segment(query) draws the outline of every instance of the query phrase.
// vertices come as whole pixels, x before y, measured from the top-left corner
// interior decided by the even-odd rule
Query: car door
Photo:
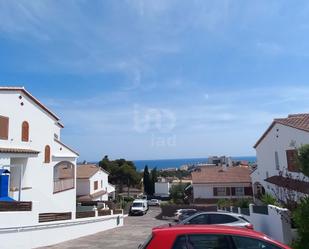
[[[257,239],[247,237],[237,236],[231,236],[235,247],[235,249],[284,249],[280,247],[273,244],[269,242],[267,242]]]
[[[187,224],[208,224],[208,215],[206,214],[200,214],[195,216],[194,216],[185,223]]]
[[[220,234],[189,234],[185,235],[182,235],[177,237],[173,246],[172,249],[231,249],[233,248],[231,242],[227,236]]]
[[[224,214],[209,214],[209,223],[207,224],[226,224],[233,223],[238,221],[238,219],[232,216]]]

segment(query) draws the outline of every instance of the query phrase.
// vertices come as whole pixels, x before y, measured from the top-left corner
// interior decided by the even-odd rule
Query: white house
[[[284,118],[274,119],[271,124],[254,146],[256,150],[257,160],[257,167],[251,175],[254,186],[254,194],[258,196],[266,192],[276,196],[279,199],[284,200],[284,195],[286,195],[286,191],[291,191],[300,196],[304,194],[309,194],[309,179],[300,173],[295,162],[296,149],[303,144],[309,144],[309,114],[294,114]]]
[[[5,249],[16,248],[36,248],[66,241],[123,225],[123,214],[121,210],[110,210],[109,214],[96,210],[89,212],[76,212],[76,162],[78,154],[61,141],[61,131],[63,127],[58,117],[38,100],[22,87],[0,87],[0,221],[0,240],[6,242],[1,244],[1,248]]]
[[[75,201],[76,195],[75,184],[75,176],[76,160],[79,154],[61,142],[61,130],[63,126],[60,122],[59,118],[39,101],[23,88],[19,87],[0,87],[0,168],[6,169],[10,172],[9,191],[8,196],[16,201],[24,201],[39,202],[39,213],[62,212],[75,212]]]
[[[85,164],[77,166],[77,201],[107,201],[109,196],[114,199],[115,187],[108,182],[108,177],[109,173],[108,172],[93,164]]]
[[[237,198],[252,197],[252,187],[250,173],[251,171],[249,167],[238,166],[236,167],[228,167],[215,166],[211,167],[203,167],[196,171],[192,172],[192,178],[193,196],[194,200],[201,199],[206,201],[211,200],[213,201],[217,199],[224,198]]]

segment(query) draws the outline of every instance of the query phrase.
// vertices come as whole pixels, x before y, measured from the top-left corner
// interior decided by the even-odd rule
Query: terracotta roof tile
[[[78,165],[77,168],[77,178],[80,179],[85,179],[89,178],[99,171],[100,169],[97,165],[91,164],[85,164],[83,165]]]
[[[309,182],[302,181],[300,180],[292,179],[281,176],[273,176],[265,179],[265,181],[281,187],[293,190],[299,192],[307,194],[309,194]]]
[[[275,119],[265,132],[257,142],[254,146],[255,149],[273,127],[276,123],[278,123],[287,126],[297,129],[309,132],[309,113],[305,113],[301,114],[291,114],[286,118],[279,118]]]
[[[242,166],[234,167],[229,167],[225,170],[224,171],[222,167],[214,166],[210,166],[208,167],[204,167],[202,168],[198,171],[192,172],[192,180],[193,184],[200,183],[251,183],[251,178],[250,173],[251,171],[249,167],[240,167]]]
[[[41,152],[33,150],[28,149],[14,148],[0,148],[0,153],[11,153],[26,154],[37,154]]]

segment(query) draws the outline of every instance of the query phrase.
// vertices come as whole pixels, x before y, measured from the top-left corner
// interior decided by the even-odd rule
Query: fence
[[[46,222],[55,221],[68,220],[72,219],[72,213],[70,212],[67,212],[63,213],[40,213],[39,216],[39,223]]]
[[[15,201],[11,202],[2,202],[1,200],[0,205],[0,212],[24,211],[31,211],[32,209],[32,202],[19,202]]]
[[[262,232],[271,237],[283,243],[288,244],[292,241],[292,234],[291,225],[290,214],[288,209],[280,208],[276,206],[271,205],[265,206],[257,206],[250,203],[249,208],[240,208],[236,207],[224,208],[223,210],[230,212],[238,213],[243,215],[246,219],[250,221],[254,228],[254,230]]]

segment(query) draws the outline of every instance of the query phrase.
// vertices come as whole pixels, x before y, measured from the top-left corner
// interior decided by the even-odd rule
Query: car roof
[[[209,212],[210,211],[205,212],[201,211],[203,212],[199,212],[196,214],[221,214],[233,216],[238,217],[242,216],[241,214],[235,213],[226,212],[222,211],[216,212],[217,211]]]
[[[230,226],[218,225],[177,225],[175,226],[166,226],[156,227],[151,230],[155,233],[166,233],[166,232],[175,234],[184,234],[182,233],[189,234],[199,233],[206,234],[208,233],[213,234],[215,233],[233,235],[247,236],[264,239],[267,238],[265,234],[255,231],[248,229],[234,227]]]

